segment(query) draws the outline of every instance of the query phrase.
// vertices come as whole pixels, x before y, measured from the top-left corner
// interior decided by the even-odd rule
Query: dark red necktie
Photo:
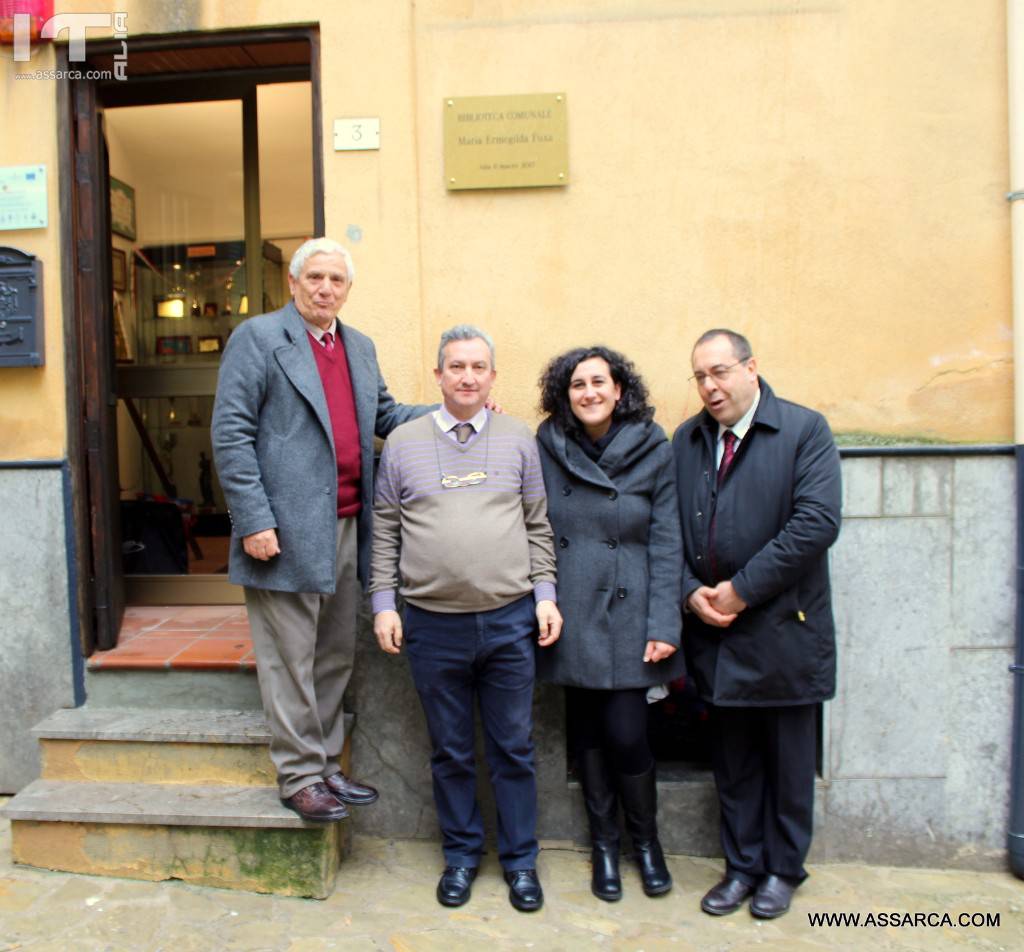
[[[723,436],[724,449],[722,458],[717,471],[717,484],[720,486],[732,464],[735,456],[735,447],[737,440],[735,433],[728,429]]]
[[[322,336],[323,345],[327,353],[333,353],[334,347],[335,346],[333,333],[329,332],[325,332]]]
[[[728,429],[723,436],[723,454],[717,472],[717,487],[720,489],[725,477],[733,462],[735,455],[735,447],[737,440],[735,433]],[[711,518],[709,527],[708,548],[710,564],[712,571],[714,582],[719,581],[717,561],[715,557],[715,521],[717,513],[717,501],[716,499],[715,508]]]

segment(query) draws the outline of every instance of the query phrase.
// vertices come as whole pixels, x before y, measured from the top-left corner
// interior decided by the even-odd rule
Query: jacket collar
[[[540,425],[537,435],[538,439],[563,466],[581,480],[610,488],[614,487],[613,479],[634,464],[659,444],[666,440],[666,436],[659,426],[653,422],[641,423],[625,423],[604,450],[600,465],[585,454],[579,443],[566,435],[565,430],[546,419]]]
[[[325,431],[334,451],[333,433],[326,400],[314,357],[308,339],[305,323],[291,299],[282,309],[283,330],[290,343],[275,349],[276,359],[292,383],[311,405]]]
[[[760,427],[778,431],[781,425],[778,401],[772,389],[763,378],[759,376],[760,399],[748,434]],[[710,446],[714,446],[718,436],[718,423],[705,408],[698,416],[698,423],[689,434],[691,439],[703,438]]]

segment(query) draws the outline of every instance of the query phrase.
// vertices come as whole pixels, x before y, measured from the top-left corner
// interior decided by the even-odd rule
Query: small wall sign
[[[19,230],[46,227],[48,222],[47,209],[46,165],[0,167],[0,230]]]

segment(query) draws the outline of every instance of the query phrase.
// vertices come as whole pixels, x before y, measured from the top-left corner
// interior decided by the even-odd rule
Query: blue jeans
[[[533,597],[528,595],[500,609],[476,613],[438,613],[407,605],[405,612],[405,645],[414,680],[425,714],[433,748],[431,762],[435,803],[442,834],[446,866],[477,867],[484,845],[484,827],[476,795],[476,770],[474,750],[474,694],[478,700],[485,739],[485,752],[497,806],[499,860],[505,870],[529,869],[536,866],[536,785],[532,731],[532,706],[535,668],[534,645],[537,627]]]

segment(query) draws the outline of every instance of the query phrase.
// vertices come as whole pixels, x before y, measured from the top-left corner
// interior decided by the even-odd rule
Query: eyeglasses
[[[729,365],[721,365],[713,367],[707,372],[698,372],[688,378],[689,381],[694,382],[699,386],[703,386],[709,377],[719,382],[723,381],[728,378],[733,368],[749,361],[752,357],[748,357],[737,361]]]

